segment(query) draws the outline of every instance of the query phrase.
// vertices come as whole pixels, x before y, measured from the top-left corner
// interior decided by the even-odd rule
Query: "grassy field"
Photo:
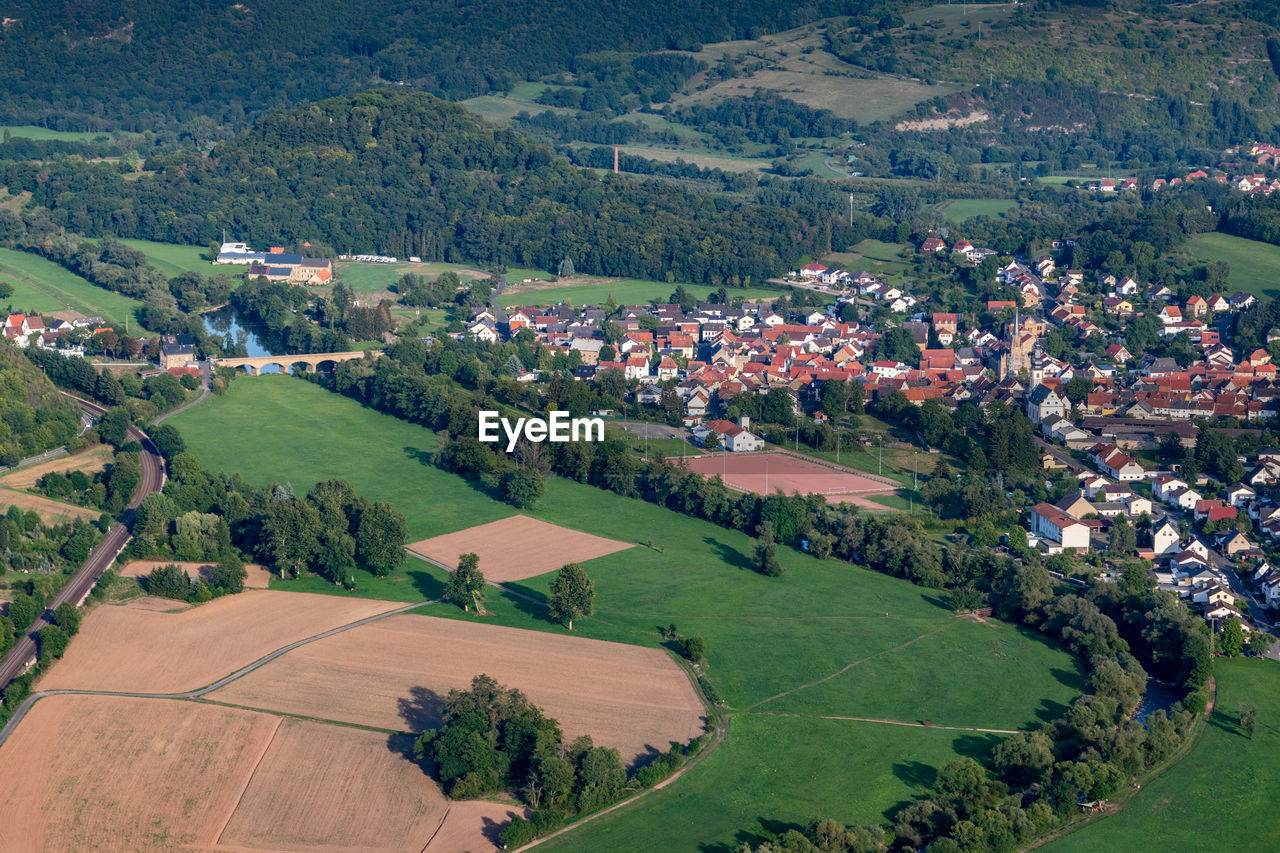
[[[99,137],[109,137],[108,133],[94,132],[68,132],[52,130],[35,126],[24,125],[20,126],[5,126],[4,129],[14,138],[24,138],[36,140],[54,140],[76,142],[87,142]]]
[[[1280,792],[1280,775],[1276,758],[1280,753],[1280,724],[1275,713],[1280,704],[1280,674],[1274,661],[1242,659],[1227,661],[1219,659],[1214,665],[1218,691],[1215,711],[1200,741],[1187,757],[1144,787],[1119,814],[1093,823],[1041,848],[1046,853],[1080,853],[1104,850],[1130,850],[1196,851],[1203,850],[1270,851],[1280,849],[1280,820],[1268,816]],[[1236,710],[1241,703],[1258,707],[1258,724],[1252,741],[1237,726]]]
[[[854,245],[851,251],[834,253],[828,255],[823,258],[824,262],[838,265],[853,272],[864,270],[888,277],[902,273],[907,269],[907,264],[902,256],[902,252],[911,248],[906,244],[888,243],[872,239],[866,239]]]
[[[944,203],[942,209],[945,217],[949,222],[960,223],[971,217],[983,215],[991,217],[998,217],[1006,211],[1016,207],[1017,203],[1013,200],[985,199],[958,199]]]
[[[337,261],[335,265],[336,278],[358,294],[385,292],[405,274],[412,273],[433,278],[447,271],[457,272],[462,280],[484,278],[488,274],[480,270],[462,265],[441,263],[411,263],[407,262],[392,264],[360,263],[349,261]]]
[[[1275,298],[1280,292],[1280,247],[1227,234],[1214,232],[1195,235],[1186,243],[1186,250],[1195,258],[1202,261],[1226,261],[1230,267],[1230,283],[1233,289],[1251,293],[1260,298]]]
[[[751,716],[732,718],[727,741],[680,782],[606,818],[600,819],[540,846],[547,851],[700,851],[704,853],[730,853],[749,836],[768,837],[805,825],[814,817],[832,817],[848,824],[882,824],[895,807],[927,792],[936,768],[961,755],[981,756],[990,750],[993,737],[856,722]]]
[[[141,329],[134,313],[140,302],[96,286],[56,264],[33,254],[0,247],[0,280],[14,286],[14,295],[7,301],[12,310],[50,313],[72,311],[88,316],[101,316],[123,330],[126,325],[136,335]]]
[[[621,152],[635,156],[662,162],[670,162],[683,161],[705,169],[718,169],[728,172],[761,172],[771,166],[771,160],[759,158],[739,157],[723,152],[710,152],[699,147],[681,148],[673,148],[658,146],[624,145],[618,147]]]
[[[603,304],[612,295],[619,304],[644,304],[655,299],[666,301],[679,284],[632,279],[613,279],[584,277],[571,284],[555,287],[534,289],[520,292],[506,292],[496,300],[503,307],[537,305],[546,306],[569,300],[576,306]],[[781,291],[752,287],[748,288],[727,288],[730,297],[755,298],[767,298],[779,296]],[[684,284],[685,288],[702,300],[717,290],[708,285]],[[510,280],[517,280],[514,275],[509,275]]]
[[[738,831],[768,831],[760,821],[805,821],[817,814],[878,823],[886,810],[920,792],[936,767],[958,756],[990,748],[997,736],[822,719],[829,716],[861,716],[1013,730],[1045,719],[1078,693],[1081,679],[1070,656],[1006,624],[984,624],[954,616],[938,593],[853,566],[782,549],[785,576],[770,580],[751,570],[751,538],[639,501],[554,477],[532,515],[546,521],[641,546],[586,562],[596,587],[595,614],[574,624],[580,636],[651,646],[661,644],[658,627],[675,622],[682,634],[703,636],[708,647],[707,676],[733,718],[729,742],[702,767],[643,808],[599,821],[561,843],[579,849],[603,849],[597,837],[634,839],[619,849],[695,849],[700,844],[732,845]],[[239,471],[253,484],[288,480],[299,493],[320,478],[345,477],[368,498],[392,501],[405,513],[413,539],[448,532],[513,514],[513,509],[422,460],[435,441],[430,431],[384,416],[295,378],[238,378],[228,392],[172,419],[192,449],[211,470]],[[550,574],[508,586],[516,594],[491,592],[488,622],[563,634],[534,601],[546,597]],[[443,573],[416,558],[388,578],[360,577],[358,595],[413,601],[438,596]],[[274,587],[349,595],[316,577],[273,583]],[[472,619],[451,605],[431,605],[425,612],[448,618]],[[695,813],[717,816],[707,824],[682,818]]]
[[[127,239],[119,241],[144,253],[150,263],[171,279],[187,272],[198,272],[207,277],[219,272],[235,273],[244,271],[244,267],[214,267],[208,255],[209,248],[156,242],[144,240]]]

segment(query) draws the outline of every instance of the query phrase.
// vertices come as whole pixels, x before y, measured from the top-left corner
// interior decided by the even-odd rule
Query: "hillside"
[[[227,230],[264,242],[317,241],[343,252],[375,250],[400,256],[553,269],[567,255],[582,273],[735,285],[761,281],[789,269],[803,252],[825,247],[837,197],[778,181],[738,194],[695,191],[670,182],[594,174],[575,169],[546,147],[510,129],[495,128],[460,108],[424,94],[382,89],[270,114],[205,157],[183,153],[150,158],[146,166],[155,172],[127,181],[114,165],[62,161],[44,168],[18,163],[0,169],[0,180],[12,190],[30,190],[33,203],[49,208],[56,224],[95,236],[103,234],[204,246]],[[843,226],[836,236],[848,244],[867,236]],[[879,231],[876,221],[862,216],[855,226]]]
[[[0,345],[0,465],[11,465],[26,457],[38,454],[66,443],[78,433],[81,425],[78,407],[66,396],[59,394],[47,377],[11,344],[6,342]]]
[[[66,130],[141,129],[180,123],[197,144],[209,140],[210,122],[188,123],[195,115],[232,125],[263,109],[360,90],[386,81],[456,98],[507,88],[515,82],[568,68],[574,56],[596,50],[652,50],[670,47],[696,48],[700,43],[782,29],[858,5],[836,0],[776,3],[763,0],[694,0],[673,6],[652,0],[627,0],[606,4],[572,0],[556,4],[554,15],[535,0],[482,0],[460,4],[449,0],[309,0],[151,4],[109,0],[71,4],[42,0],[19,0],[6,6],[0,40],[0,108],[14,124],[34,121]]]

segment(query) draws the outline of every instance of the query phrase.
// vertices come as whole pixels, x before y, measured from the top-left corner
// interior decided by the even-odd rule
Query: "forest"
[[[837,217],[843,196],[822,184],[766,179],[749,195],[695,191],[670,182],[626,176],[586,174],[516,131],[494,127],[459,108],[423,94],[378,90],[266,115],[255,127],[216,147],[208,159],[188,152],[153,156],[145,166],[157,173],[126,181],[118,166],[64,160],[45,165],[14,163],[0,168],[0,180],[12,190],[28,190],[59,227],[90,236],[114,235],[203,246],[224,230],[290,243],[307,238],[345,252],[372,250],[427,259],[552,268],[569,256],[579,272],[738,286],[784,273],[806,252],[825,251],[831,240],[848,245],[882,230],[883,223],[864,213],[850,223]]]
[[[752,37],[861,8],[858,0],[809,0],[778,3],[765,0],[693,0],[673,6],[653,0],[625,0],[607,5],[576,0],[558,4],[554,16],[533,0],[483,0],[462,4],[441,0],[304,1],[262,0],[252,3],[143,4],[106,0],[69,5],[48,0],[21,0],[6,7],[6,24],[0,31],[0,111],[14,123],[33,123],[64,130],[174,130],[193,148],[203,148],[220,138],[222,126],[237,126],[262,110],[357,91],[382,82],[407,86],[455,99],[506,89],[517,82],[571,69],[577,56],[598,51],[650,52],[664,48],[697,49],[702,43]]]

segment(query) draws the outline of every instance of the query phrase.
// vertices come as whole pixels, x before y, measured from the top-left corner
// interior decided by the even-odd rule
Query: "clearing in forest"
[[[444,698],[452,688],[467,688],[475,675],[483,673],[524,692],[531,701],[560,722],[567,742],[586,733],[598,744],[617,748],[627,763],[653,750],[666,751],[673,740],[683,742],[703,734],[703,706],[684,672],[662,650],[470,622],[403,613],[301,647],[209,695],[216,701],[387,729],[417,731],[439,726]]]
[[[125,604],[100,606],[86,616],[79,635],[69,648],[64,659],[41,680],[39,689],[78,689],[129,692],[171,693],[198,689],[290,643],[400,606],[396,602],[252,589],[175,612],[171,609],[185,607],[181,602],[161,601],[170,608],[157,612],[155,599],[139,599]]]
[[[521,580],[553,571],[570,562],[581,562],[630,548],[632,544],[584,533],[521,515],[511,517],[413,543],[408,546],[412,552],[448,567],[456,567],[460,554],[473,553],[478,554],[480,570],[488,581],[500,583]]]

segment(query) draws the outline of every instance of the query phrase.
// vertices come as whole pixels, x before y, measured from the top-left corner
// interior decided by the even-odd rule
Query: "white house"
[[[1089,527],[1051,504],[1043,503],[1036,505],[1031,512],[1031,522],[1032,532],[1058,543],[1064,548],[1074,548],[1082,552],[1089,550]]]
[[[1177,527],[1167,520],[1153,531],[1153,552],[1158,556],[1174,553],[1180,550],[1180,537]]]

